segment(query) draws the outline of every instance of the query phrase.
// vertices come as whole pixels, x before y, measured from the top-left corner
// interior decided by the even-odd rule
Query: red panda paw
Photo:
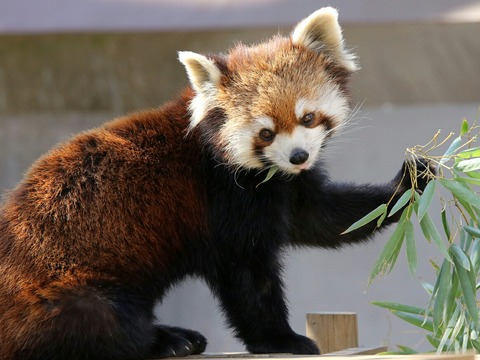
[[[189,355],[200,354],[205,350],[207,343],[206,338],[198,332],[177,327],[171,327],[156,325],[155,328],[155,337],[156,337],[154,345],[150,352],[149,357],[161,358],[172,357],[184,357]]]

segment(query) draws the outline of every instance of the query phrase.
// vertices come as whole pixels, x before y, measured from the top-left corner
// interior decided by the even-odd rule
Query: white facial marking
[[[347,99],[343,97],[337,87],[329,84],[326,84],[319,89],[318,96],[314,99],[299,98],[296,103],[295,108],[295,113],[298,119],[299,119],[306,114],[312,112],[319,112],[331,118],[334,122],[336,126],[340,126],[348,116],[350,110]]]
[[[242,126],[242,122],[240,118],[239,121],[231,120],[222,128],[222,138],[228,139],[226,140],[227,145],[226,150],[232,163],[239,165],[246,168],[261,168],[264,166],[262,162],[255,153],[253,144],[254,140],[262,129],[267,129],[274,130],[274,123],[272,119],[266,116],[254,119],[252,127]],[[233,124],[238,124],[238,126],[231,125]]]
[[[318,126],[314,128],[308,128],[301,126],[297,126],[291,134],[277,134],[272,144],[264,149],[264,154],[269,161],[279,166],[281,170],[294,174],[298,174],[303,170],[311,168],[317,160],[323,143],[326,137],[327,133],[326,129],[322,126]],[[300,149],[305,151],[310,155],[304,164],[295,165],[290,162],[290,158],[294,149]]]

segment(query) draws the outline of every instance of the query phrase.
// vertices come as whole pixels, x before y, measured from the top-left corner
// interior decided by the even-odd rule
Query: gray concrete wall
[[[0,36],[0,191],[13,187],[30,163],[56,143],[67,138],[73,133],[99,125],[114,116],[140,108],[155,106],[169,98],[186,84],[186,77],[176,58],[176,50],[214,51],[223,49],[236,38],[250,43],[269,36],[278,29],[251,29],[243,30],[153,33],[75,34],[20,36]],[[480,100],[480,44],[477,39],[480,28],[478,23],[466,24],[435,24],[351,25],[346,27],[345,36],[349,45],[354,46],[363,69],[355,77],[352,84],[355,101],[364,105],[353,122],[325,153],[335,179],[363,182],[387,182],[401,165],[405,148],[428,141],[439,127],[446,133],[457,130],[462,118],[477,119]],[[369,244],[336,252],[309,250],[293,252],[287,259],[286,281],[290,303],[292,324],[297,331],[304,333],[305,311],[355,311],[359,313],[360,342],[367,345],[390,344],[420,345],[423,336],[382,310],[367,304],[371,300],[389,300],[423,305],[427,299],[416,278],[412,278],[402,263],[386,280],[376,281],[365,293],[368,274],[389,234],[385,233]],[[211,341],[207,351],[234,351],[242,349],[223,324],[220,312],[208,290],[202,283],[190,280],[173,290],[158,310],[158,317],[165,322],[195,328],[205,333]],[[417,277],[429,280],[432,274],[426,259],[439,256],[433,246],[420,242],[419,249],[423,261]]]
[[[214,31],[143,33],[20,35],[0,35],[0,114],[41,112],[104,111],[115,113],[123,113],[140,108],[155,106],[168,99],[187,83],[184,71],[177,59],[177,50],[208,52],[224,51],[236,40],[253,44],[278,32],[279,28],[261,28]],[[357,53],[362,70],[354,76],[352,84],[354,100],[369,105],[377,105],[385,103],[410,104],[477,101],[480,90],[479,43],[480,23],[448,24],[419,23],[406,24],[346,25],[344,31],[347,44]],[[290,27],[279,30],[285,34],[290,31]]]

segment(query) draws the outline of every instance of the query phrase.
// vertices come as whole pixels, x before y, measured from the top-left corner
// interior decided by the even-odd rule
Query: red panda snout
[[[303,149],[295,148],[292,152],[290,156],[290,163],[294,164],[295,165],[300,165],[306,162],[309,157],[309,153]]]

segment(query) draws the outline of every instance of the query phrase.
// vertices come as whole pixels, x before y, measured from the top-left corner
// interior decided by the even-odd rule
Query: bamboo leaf
[[[462,122],[460,133],[461,137],[462,136],[468,133],[469,129],[469,125],[467,120],[464,118]]]
[[[451,263],[445,259],[438,275],[436,287],[433,298],[433,323],[436,331],[443,324],[445,324],[447,320],[446,313],[447,308],[446,306],[447,298],[450,292],[451,286]]]
[[[473,236],[473,237],[478,238],[480,239],[480,229],[478,229],[468,225],[466,225],[462,228],[464,228],[466,232]]]
[[[448,351],[449,346],[451,346],[453,337],[452,335],[453,329],[454,327],[461,315],[460,308],[457,308],[457,310],[453,315],[449,321],[443,333],[437,352],[438,353],[442,351]]]
[[[379,275],[383,275],[388,269],[392,269],[402,245],[405,233],[405,223],[404,219],[401,219],[401,222],[398,223],[396,228],[392,234],[390,238],[385,245],[372,270],[370,276],[369,281],[369,285],[373,280],[373,279]]]
[[[451,286],[448,294],[446,298],[445,309],[443,316],[444,316],[444,323],[448,319],[452,317],[452,315],[458,306],[456,301],[457,299],[457,292],[459,285],[458,277],[454,275],[451,271],[450,275],[451,279]]]
[[[392,313],[401,319],[413,325],[421,328],[427,331],[432,332],[433,332],[433,324],[431,320],[425,318],[424,316],[420,315],[411,314],[398,311],[393,311]]]
[[[455,176],[454,181],[461,183],[465,183],[475,185],[480,185],[480,174],[478,173],[474,173],[479,175],[479,178],[475,178],[469,177],[470,178],[464,177],[456,177]],[[468,172],[467,175],[469,175]]]
[[[387,211],[387,206],[386,204],[382,204],[360,219],[353,224],[346,230],[342,233],[342,235],[348,233],[361,227],[369,223],[377,218]]]
[[[410,272],[413,275],[415,275],[417,267],[417,254],[415,241],[414,236],[414,230],[413,225],[410,220],[406,220],[405,229],[406,248],[407,260]]]
[[[441,212],[441,216],[443,228],[448,240],[450,241],[451,235],[450,228],[446,215],[446,210],[444,207]]]
[[[434,348],[438,349],[440,343],[439,339],[429,334],[427,334],[426,337],[428,341]]]
[[[266,182],[270,180],[275,174],[279,169],[279,167],[275,165],[274,165],[270,167],[266,176],[265,179],[256,186],[257,187]]]
[[[465,174],[471,178],[476,179],[480,179],[480,173],[475,171],[471,172],[466,172]]]
[[[463,295],[463,299],[465,303],[468,313],[473,322],[476,324],[478,323],[478,311],[476,302],[475,291],[475,286],[472,286],[471,280],[470,276],[468,272],[458,261],[457,257],[452,257],[455,265],[455,274],[457,275],[459,282]]]
[[[459,204],[465,209],[471,218],[475,218],[475,213],[472,207],[468,203],[454,195],[454,197]]]
[[[452,154],[461,146],[462,142],[462,141],[461,137],[458,137],[453,140],[453,141],[445,153],[442,157],[440,161],[440,165],[441,165],[445,163],[450,159]]]
[[[458,245],[454,244],[450,245],[450,250],[453,256],[456,260],[455,262],[456,264],[460,264],[463,268],[469,271],[470,269],[470,262],[468,258],[468,257]]]
[[[471,148],[460,152],[455,156],[457,157],[464,160],[474,158],[480,157],[480,147],[474,147],[476,148]]]
[[[387,211],[383,212],[379,218],[378,217],[377,224],[377,228],[379,228],[385,219],[387,215]]]
[[[464,172],[469,172],[476,171],[480,169],[480,158],[470,158],[472,159],[467,159],[457,162],[454,166],[455,169]]]
[[[419,204],[418,213],[418,218],[420,222],[421,220],[426,213],[430,205],[434,195],[437,181],[433,180],[427,184],[427,185],[424,190],[422,195],[421,195]]]
[[[472,242],[472,245],[470,251],[470,258],[472,265],[474,274],[478,274],[480,269],[480,240],[477,239]]]
[[[471,342],[474,348],[479,352],[480,352],[480,342],[475,340],[471,340]]]
[[[411,189],[406,190],[403,194],[397,201],[392,208],[388,216],[390,217],[396,213],[400,210],[411,200],[413,190]]]
[[[450,255],[449,255],[447,247],[444,242],[442,238],[428,214],[425,214],[423,218],[420,222],[421,227],[424,234],[427,239],[431,239],[436,245],[442,254],[450,261],[451,261]]]
[[[402,345],[395,345],[401,350],[402,354],[408,355],[417,354],[419,353],[419,352],[412,348]]]
[[[468,330],[468,326],[466,322],[465,315],[463,312],[461,312],[455,324],[451,334],[451,338],[452,340],[456,339],[462,328],[467,328]],[[452,316],[452,320],[456,318]]]
[[[473,192],[467,187],[463,186],[455,181],[454,180],[440,179],[440,183],[448,190],[452,192],[458,199],[463,201],[477,208],[480,208],[480,197]]]
[[[393,302],[381,301],[372,301],[371,304],[387,309],[393,311],[398,311],[406,313],[420,315],[425,316],[425,315],[429,316],[426,309],[414,306],[406,305]]]

